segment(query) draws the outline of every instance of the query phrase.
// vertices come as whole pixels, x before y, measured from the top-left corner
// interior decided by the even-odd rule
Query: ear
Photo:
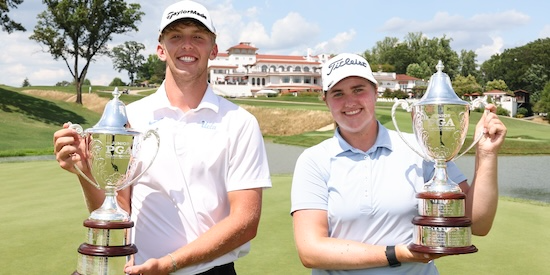
[[[165,62],[167,58],[167,55],[163,45],[160,43],[159,42],[156,49],[157,55],[161,61]]]
[[[218,52],[218,45],[216,44],[215,43],[211,51],[209,58],[210,60],[214,60],[217,56]]]

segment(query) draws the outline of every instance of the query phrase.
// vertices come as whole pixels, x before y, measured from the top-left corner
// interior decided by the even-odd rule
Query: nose
[[[347,107],[352,107],[356,106],[356,101],[353,96],[347,96],[347,94],[344,98],[344,106]]]
[[[179,46],[183,49],[191,49],[193,47],[191,42],[192,40],[192,38],[185,36],[182,40],[181,46]]]

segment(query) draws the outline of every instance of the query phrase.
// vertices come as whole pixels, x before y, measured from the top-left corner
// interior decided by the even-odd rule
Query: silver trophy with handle
[[[91,184],[105,192],[105,199],[101,207],[93,211],[84,224],[88,229],[86,242],[78,248],[79,256],[77,269],[72,275],[102,275],[121,274],[129,256],[137,253],[137,247],[128,241],[129,232],[133,226],[128,213],[119,206],[116,198],[117,192],[131,185],[146,172],[153,162],[159,149],[160,139],[156,130],[149,130],[144,133],[131,129],[127,119],[125,105],[119,98],[120,94],[116,87],[112,98],[106,105],[101,119],[94,127],[84,130],[79,124],[70,124],[70,128],[75,129],[84,139],[86,143],[85,163],[92,177],[89,177],[75,165],[75,167],[79,174]],[[140,174],[135,175],[138,170]]]
[[[471,220],[465,216],[465,196],[458,184],[449,179],[447,175],[447,162],[455,160],[473,147],[482,137],[484,133],[480,133],[463,153],[459,154],[465,140],[468,129],[470,110],[484,106],[484,98],[477,98],[471,103],[461,100],[453,90],[450,79],[443,71],[444,65],[440,60],[436,67],[437,72],[431,77],[427,91],[419,101],[411,105],[405,100],[397,100],[393,106],[391,114],[393,122],[398,134],[411,149],[427,161],[434,162],[435,170],[432,179],[425,183],[423,190],[415,195],[419,200],[418,215],[412,221],[415,228],[413,235],[413,243],[409,244],[409,250],[424,253],[446,254],[447,255],[473,253],[478,250],[471,242]],[[400,131],[395,118],[395,112],[399,105],[412,114],[413,131],[421,151],[410,145]]]

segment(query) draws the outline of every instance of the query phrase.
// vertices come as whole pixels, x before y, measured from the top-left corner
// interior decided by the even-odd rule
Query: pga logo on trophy
[[[121,274],[129,256],[138,252],[136,245],[128,243],[129,230],[134,226],[128,214],[118,205],[115,193],[131,185],[147,171],[155,158],[159,148],[160,140],[156,130],[149,130],[144,133],[133,130],[129,126],[124,103],[119,98],[120,94],[115,87],[112,99],[107,103],[100,121],[92,128],[84,130],[79,124],[72,124],[68,127],[75,129],[84,139],[86,143],[87,169],[92,177],[88,177],[85,173],[76,166],[75,167],[78,172],[86,181],[105,192],[105,198],[101,207],[93,211],[88,219],[84,221],[84,226],[88,229],[86,242],[80,245],[78,249],[79,255],[77,269],[72,275],[100,275]],[[140,175],[135,175],[139,165]]]
[[[409,250],[424,253],[446,254],[447,255],[472,253],[477,252],[477,248],[471,243],[471,220],[465,216],[465,195],[457,183],[450,180],[447,176],[447,162],[457,159],[473,147],[482,138],[483,133],[479,134],[472,143],[462,154],[458,154],[463,145],[468,129],[470,110],[481,107],[485,104],[485,98],[477,98],[471,104],[459,98],[452,88],[450,78],[442,71],[444,67],[440,60],[436,67],[437,71],[431,78],[425,95],[417,102],[411,105],[406,100],[397,100],[393,106],[391,114],[393,122],[399,136],[412,150],[426,160],[434,163],[435,169],[432,179],[425,184],[423,190],[415,195],[419,199],[418,214],[412,221],[415,228],[413,232],[413,243],[409,244]],[[422,151],[420,152],[408,143],[399,129],[395,117],[396,108],[400,106],[412,114],[413,131]]]

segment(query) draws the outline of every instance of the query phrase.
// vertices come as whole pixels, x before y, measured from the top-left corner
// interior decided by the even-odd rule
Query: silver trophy
[[[115,87],[112,100],[107,103],[100,121],[92,128],[84,130],[79,124],[70,124],[70,128],[75,129],[84,139],[86,143],[86,157],[87,169],[91,175],[91,179],[76,166],[75,167],[79,174],[91,184],[105,192],[105,199],[101,207],[93,211],[83,225],[88,228],[87,241],[80,245],[77,269],[72,275],[100,275],[121,274],[128,257],[137,252],[137,247],[133,244],[129,244],[127,239],[129,231],[133,226],[128,213],[117,204],[116,192],[131,185],[148,170],[157,154],[160,142],[159,134],[154,129],[143,133],[133,130],[129,126],[124,103],[119,98],[120,94]],[[137,176],[135,174],[139,166],[141,171]],[[148,162],[143,162],[145,157]]]
[[[451,82],[447,74],[442,72],[444,66],[440,60],[436,67],[437,71],[431,78],[425,95],[417,102],[411,105],[405,100],[397,100],[393,106],[391,116],[398,134],[411,149],[426,160],[434,162],[435,170],[432,179],[425,184],[423,190],[416,195],[419,200],[419,216],[414,217],[413,222],[415,229],[413,235],[413,242],[409,246],[410,250],[423,253],[450,254],[461,254],[477,252],[477,248],[471,244],[471,220],[465,216],[465,196],[458,184],[449,179],[447,175],[447,162],[457,159],[473,147],[482,137],[484,133],[480,133],[463,153],[459,154],[464,142],[468,129],[470,110],[481,107],[485,98],[477,98],[471,104],[459,98],[452,88]],[[412,113],[413,130],[422,152],[409,144],[400,131],[395,118],[395,112],[398,105]]]

